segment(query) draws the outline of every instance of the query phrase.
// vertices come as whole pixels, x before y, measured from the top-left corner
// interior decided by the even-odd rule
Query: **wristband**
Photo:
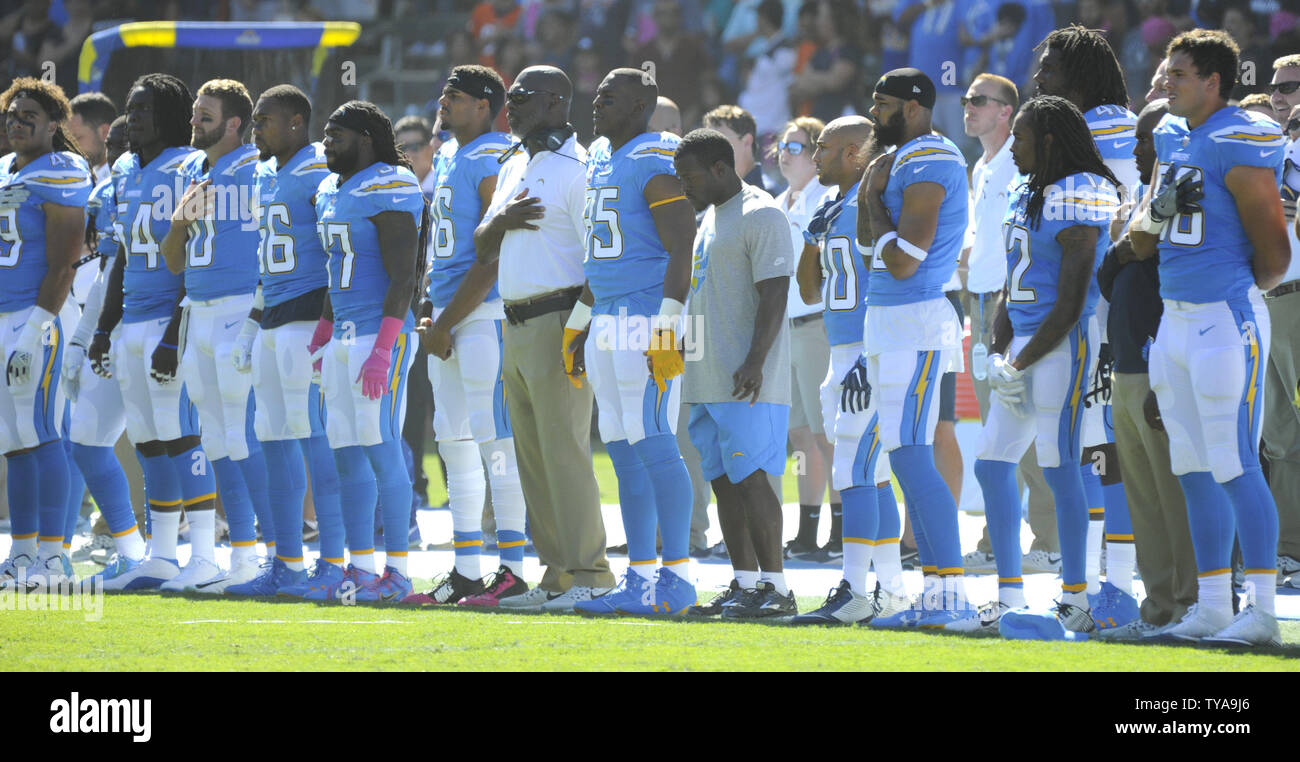
[[[586,329],[591,321],[592,311],[592,307],[578,300],[575,304],[564,328],[575,330],[580,332]]]
[[[878,239],[874,246],[873,252],[873,256],[877,258],[881,257],[885,248],[891,241],[894,241],[899,238],[895,230],[885,234]]]
[[[802,232],[804,242],[808,245],[817,246],[817,240],[811,233],[806,230]]]
[[[899,249],[913,258],[923,262],[928,256],[928,252],[912,244],[905,239],[897,237],[895,242]]]
[[[661,302],[658,314],[655,318],[653,326],[656,330],[675,330],[679,319],[684,311],[686,305],[675,299],[664,297]]]
[[[1140,216],[1131,224],[1131,228],[1138,231],[1152,235],[1159,235],[1164,227],[1166,221],[1157,221],[1152,218],[1150,206],[1144,213]]]
[[[44,333],[44,326],[56,319],[53,314],[41,307],[34,305],[27,318],[17,343],[17,347],[33,347],[39,344]]]
[[[156,348],[177,349],[177,345],[169,344],[160,341]]]

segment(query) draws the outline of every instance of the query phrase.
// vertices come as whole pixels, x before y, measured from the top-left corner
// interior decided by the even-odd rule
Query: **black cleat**
[[[736,597],[741,594],[742,590],[737,580],[733,579],[728,587],[717,595],[706,604],[693,606],[687,609],[684,616],[692,618],[703,618],[719,616],[722,612],[724,607]]]
[[[798,614],[796,601],[792,591],[783,596],[777,593],[775,587],[769,582],[760,581],[755,589],[743,591],[732,603],[723,608],[722,617],[729,619],[754,619],[791,616]]]

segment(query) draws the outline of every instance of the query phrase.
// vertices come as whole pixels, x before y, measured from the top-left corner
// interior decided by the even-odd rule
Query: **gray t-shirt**
[[[734,376],[750,351],[759,301],[757,282],[778,277],[789,277],[791,265],[789,222],[767,193],[750,185],[742,185],[742,191],[727,201],[707,210],[695,237],[692,278],[688,309],[687,347],[682,400],[689,403],[733,402]],[[758,402],[791,404],[789,330],[781,301],[782,319],[779,333],[765,359]]]

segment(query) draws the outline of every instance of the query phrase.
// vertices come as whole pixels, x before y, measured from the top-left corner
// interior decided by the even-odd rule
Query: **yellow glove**
[[[650,358],[653,376],[657,387],[661,394],[666,391],[666,382],[684,373],[684,360],[682,354],[677,348],[677,338],[673,329],[660,329],[655,332],[655,337],[647,354]]]
[[[581,378],[585,378],[585,372],[573,375],[576,349],[573,345],[574,341],[585,332],[574,328],[565,327],[563,332],[562,345],[562,351],[566,376],[571,384],[576,388],[581,389],[583,385]]]

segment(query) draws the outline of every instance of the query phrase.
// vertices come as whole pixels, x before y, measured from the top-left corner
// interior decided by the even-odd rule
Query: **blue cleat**
[[[142,561],[115,554],[104,570],[83,580],[82,585],[87,590],[105,590],[110,589],[110,585],[118,584],[117,579],[141,566]]]
[[[413,593],[413,586],[410,579],[390,566],[386,566],[384,574],[372,584],[360,586],[356,594],[356,601],[373,603],[396,604]]]
[[[1139,618],[1140,614],[1138,605],[1135,598],[1119,589],[1109,582],[1102,582],[1099,594],[1087,596],[1093,619],[1099,630],[1107,630],[1122,627]]]
[[[374,587],[379,582],[379,575],[359,569],[350,563],[336,583],[313,588],[304,595],[304,599],[318,601],[342,602],[346,604],[354,604],[360,591],[367,587]]]
[[[655,602],[653,606],[654,612],[662,616],[677,616],[684,615],[687,610],[696,605],[698,599],[697,592],[692,584],[675,573],[660,569],[656,580],[654,592]]]
[[[978,620],[978,610],[968,607],[953,609],[944,609],[927,612],[925,616],[917,621],[915,625],[918,629],[936,630],[969,631],[972,620]]]
[[[610,592],[590,600],[580,600],[574,604],[574,609],[577,613],[589,615],[611,615],[617,613],[653,613],[654,598],[654,587],[652,582],[636,572],[628,571],[620,582],[619,586]]]
[[[239,597],[275,597],[280,588],[302,583],[307,580],[308,574],[306,570],[292,570],[280,558],[274,558],[270,564],[264,565],[262,572],[251,581],[227,587],[224,592],[228,595]]]
[[[277,595],[287,597],[307,598],[310,592],[323,590],[332,588],[336,589],[343,579],[344,571],[340,566],[321,559],[317,559],[315,566],[305,580],[300,583],[279,589]]]
[[[1060,602],[1051,612],[1033,612],[1025,610],[1014,610],[1006,612],[999,621],[999,631],[1003,638],[1016,640],[1087,641],[1096,628],[1091,615],[1087,610],[1071,604]]]
[[[923,619],[937,612],[923,607],[922,596],[917,595],[909,607],[887,616],[878,615],[869,622],[868,626],[874,628],[894,629],[915,627]]]

